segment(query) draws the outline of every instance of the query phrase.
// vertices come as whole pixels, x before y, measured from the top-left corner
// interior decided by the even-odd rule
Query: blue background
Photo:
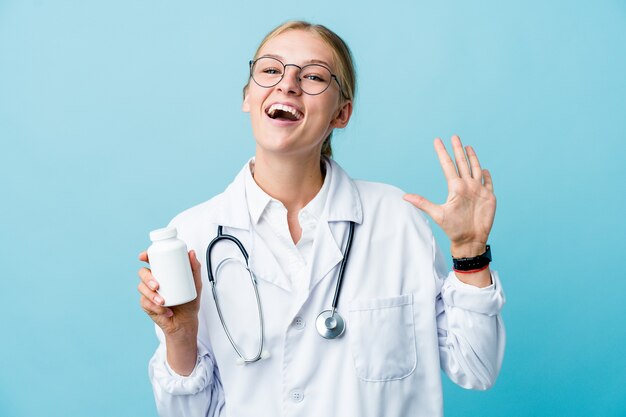
[[[173,215],[222,191],[254,150],[248,116],[240,111],[242,87],[247,77],[247,64],[263,34],[284,20],[302,18],[328,25],[350,44],[358,66],[359,88],[354,117],[346,130],[334,134],[336,159],[356,178],[387,182],[442,203],[447,193],[431,139],[456,134],[475,147],[483,164],[493,172],[499,209],[490,243],[509,298],[504,313],[509,340],[503,368],[496,386],[488,392],[472,392],[444,383],[446,416],[626,416],[626,318],[624,251],[626,195],[626,3],[622,1],[408,1],[371,3],[322,0],[311,3],[129,1],[0,0],[0,299],[0,416],[147,416],[156,415],[146,365],[156,345],[152,324],[138,306],[136,254],[148,246],[148,231],[165,225]],[[436,230],[442,248],[449,246],[443,234]]]

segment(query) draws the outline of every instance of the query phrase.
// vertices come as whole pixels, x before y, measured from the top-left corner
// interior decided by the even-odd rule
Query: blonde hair
[[[323,25],[314,24],[304,21],[289,21],[280,25],[268,33],[262,41],[255,52],[254,59],[257,59],[260,51],[267,42],[287,31],[292,30],[302,30],[311,32],[316,34],[331,48],[335,64],[337,67],[337,76],[341,87],[342,101],[353,101],[356,91],[356,73],[351,52],[345,41],[334,32]],[[332,157],[331,137],[332,131],[325,140],[322,146],[321,155],[328,157]],[[243,89],[244,99],[251,79],[248,79],[248,84],[247,82]]]

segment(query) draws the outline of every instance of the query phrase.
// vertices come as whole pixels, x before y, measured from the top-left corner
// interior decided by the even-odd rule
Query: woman
[[[499,312],[505,300],[496,272],[490,271],[487,241],[496,208],[490,174],[481,168],[473,148],[463,148],[458,137],[452,138],[456,167],[439,139],[434,144],[450,188],[447,203],[438,206],[417,195],[407,195],[388,185],[352,180],[330,157],[330,139],[333,129],[345,127],[350,119],[356,79],[349,51],[341,39],[327,28],[302,22],[289,22],[273,30],[260,45],[251,64],[251,76],[244,90],[243,110],[250,114],[257,152],[224,193],[177,216],[171,223],[191,250],[189,255],[199,298],[178,307],[163,308],[157,282],[146,267],[139,270],[141,306],[155,322],[160,344],[149,365],[158,410],[162,416],[279,416],[436,416],[442,414],[441,366],[455,383],[467,388],[488,389],[500,370],[504,347],[504,330]],[[221,242],[209,253],[211,276],[215,276],[223,323],[209,286],[205,254],[218,229],[239,239],[250,256],[249,267],[257,282],[263,319],[261,331],[253,287],[245,287],[235,258],[244,263],[240,250],[231,242]],[[415,207],[427,212],[449,237],[457,271],[448,273],[425,217]],[[336,310],[318,319],[319,311],[330,309],[337,292]],[[139,259],[148,262],[145,251]]]

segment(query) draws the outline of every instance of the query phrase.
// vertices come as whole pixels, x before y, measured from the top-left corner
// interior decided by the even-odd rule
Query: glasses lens
[[[283,75],[284,69],[283,64],[276,59],[268,57],[263,57],[255,60],[251,73],[253,80],[262,87],[271,87],[279,83]]]
[[[331,72],[326,67],[315,64],[311,64],[303,67],[300,73],[300,84],[303,91],[308,94],[313,95],[319,94],[325,91],[328,87],[332,79]]]

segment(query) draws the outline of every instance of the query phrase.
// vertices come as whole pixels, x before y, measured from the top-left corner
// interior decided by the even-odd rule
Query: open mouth
[[[295,108],[288,105],[282,104],[273,104],[266,109],[266,114],[271,118],[275,120],[286,121],[296,121],[301,120],[304,116],[302,112]]]

